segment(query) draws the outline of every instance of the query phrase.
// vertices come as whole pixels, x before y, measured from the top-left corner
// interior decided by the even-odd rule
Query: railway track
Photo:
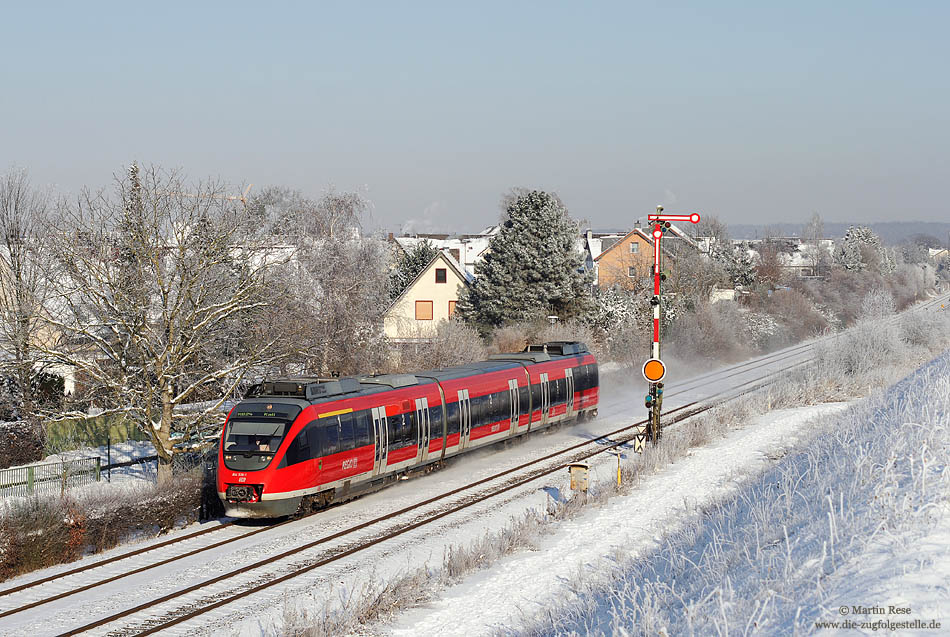
[[[182,602],[177,609],[168,611],[162,619],[147,619],[133,626],[127,626],[117,630],[139,634],[150,634],[167,629],[206,613],[398,537],[490,499],[512,491],[565,468],[570,463],[588,459],[630,442],[646,419],[614,430],[597,438],[572,445],[543,457],[500,472],[418,503],[300,545],[284,552],[241,567],[68,631],[63,635],[72,635],[107,626],[176,599]],[[244,578],[253,571],[272,569],[277,561],[300,559],[302,553],[350,538],[355,533],[371,530],[370,537],[342,544],[283,572],[263,574],[252,580],[223,591],[216,586],[226,581]],[[673,424],[713,408],[725,401],[766,386],[774,381],[757,379],[726,390],[713,398],[722,398],[705,405],[689,403],[669,411]],[[507,477],[505,482],[415,517],[380,529],[383,524],[417,512],[422,508]],[[802,361],[773,372],[770,376],[778,376],[806,362]],[[607,444],[591,449],[583,449],[606,439]],[[204,591],[209,592],[198,600],[189,598]]]
[[[125,578],[259,535],[289,523],[317,515],[322,512],[317,512],[244,532],[238,532],[231,536],[155,560],[118,573],[108,575],[90,582],[71,586],[67,590],[0,611],[0,619],[75,595]],[[95,562],[26,582],[0,591],[0,598],[79,574],[90,572],[124,560],[131,559],[175,545],[186,546],[194,540],[218,531],[242,529],[243,525],[233,522],[225,523],[103,559]],[[720,380],[733,377],[793,356],[810,346],[804,345],[718,370],[689,380],[683,388],[670,392],[669,397],[694,389],[710,378]],[[616,432],[612,432],[538,459],[542,461],[600,441]],[[473,488],[501,476],[497,474],[464,487]],[[601,408],[623,404],[626,399],[616,399],[603,403]],[[533,464],[527,463],[515,467],[511,471],[523,469]]]
[[[409,506],[265,559],[74,629],[64,634],[77,634],[129,617],[143,610],[267,566],[305,551],[380,525],[428,506],[509,476],[506,482],[483,493],[471,495],[455,503],[377,533],[371,539],[331,550],[327,555],[310,561],[303,567],[273,576],[262,576],[265,580],[208,603],[198,603],[196,609],[171,611],[163,622],[140,627],[146,634],[175,625],[209,611],[409,532],[478,503],[510,491],[564,468],[567,463],[589,458],[629,442],[632,436],[629,432],[647,421],[640,421],[546,455]],[[73,588],[67,591],[0,612],[0,618],[26,611],[99,586],[256,535],[297,520],[286,521],[228,538]],[[789,348],[772,354],[689,379],[667,394],[667,399],[695,390],[711,382],[746,374],[753,370],[807,354],[820,340]],[[0,592],[0,597],[12,594],[72,575],[97,569],[109,564],[190,540],[235,525],[226,524],[116,556],[82,567],[29,582]],[[667,411],[675,419],[669,426],[736,396],[722,397],[750,385],[738,393],[748,393],[773,382],[754,379],[718,393]],[[767,379],[812,360],[808,358],[769,374]],[[914,309],[921,310],[940,302],[939,297],[931,302]],[[599,449],[582,451],[586,446],[601,444]],[[696,403],[710,401],[721,398],[719,402],[701,406]],[[532,469],[525,476],[514,476],[525,469]],[[611,403],[625,403],[622,398]],[[551,466],[538,466],[546,462]]]

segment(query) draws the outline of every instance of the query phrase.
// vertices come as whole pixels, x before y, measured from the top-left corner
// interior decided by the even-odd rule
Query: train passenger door
[[[546,425],[549,421],[550,395],[550,390],[548,377],[548,373],[540,373],[541,397],[541,425]]]
[[[374,468],[373,475],[381,474],[385,469],[388,444],[388,434],[386,416],[384,407],[375,407],[371,409],[374,430],[375,450]]]
[[[471,415],[469,393],[469,389],[458,390],[458,402],[460,422],[460,449],[467,447],[471,426]]]
[[[419,428],[418,437],[418,448],[417,457],[418,461],[425,461],[428,455],[430,434],[430,423],[428,403],[427,398],[415,399],[416,420]]]
[[[514,435],[516,432],[519,424],[520,416],[520,406],[517,380],[512,379],[508,381],[509,386],[510,410],[510,419],[511,424],[510,429],[510,435]]]
[[[566,368],[565,373],[566,389],[567,393],[566,412],[566,417],[569,419],[575,415],[574,406],[574,387],[573,368]]]

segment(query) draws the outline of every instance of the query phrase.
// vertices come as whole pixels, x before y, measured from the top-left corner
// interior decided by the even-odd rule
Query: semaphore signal
[[[661,430],[660,419],[663,389],[662,381],[666,373],[666,367],[660,356],[660,322],[662,298],[661,293],[661,281],[666,279],[665,273],[661,272],[661,240],[664,234],[671,226],[674,221],[697,224],[700,220],[700,215],[696,213],[681,215],[663,215],[663,206],[657,206],[657,213],[648,215],[648,221],[654,224],[652,235],[654,239],[654,262],[653,266],[654,288],[650,303],[653,307],[653,339],[651,357],[643,364],[642,373],[649,384],[649,392],[644,402],[649,412],[648,438],[655,443],[659,440]]]

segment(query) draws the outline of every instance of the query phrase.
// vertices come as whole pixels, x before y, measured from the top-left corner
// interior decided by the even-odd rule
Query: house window
[[[447,279],[447,272],[445,268],[436,268],[435,273],[435,283],[446,283]]]
[[[449,300],[451,301],[448,301],[448,316],[451,318],[454,314],[456,309],[456,305],[457,301],[453,300]]]
[[[433,301],[415,301],[415,320],[433,320]]]
[[[637,277],[636,267],[632,266],[628,267],[628,277],[633,278]]]
[[[639,252],[639,244],[636,242],[631,242],[629,245],[629,249],[631,254],[638,254]]]

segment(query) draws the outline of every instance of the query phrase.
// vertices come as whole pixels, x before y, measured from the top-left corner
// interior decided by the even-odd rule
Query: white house
[[[453,316],[460,292],[472,279],[452,256],[444,251],[440,251],[398,297],[394,301],[384,315],[384,331],[387,337],[395,341],[409,342],[428,338],[432,336],[438,323]]]

